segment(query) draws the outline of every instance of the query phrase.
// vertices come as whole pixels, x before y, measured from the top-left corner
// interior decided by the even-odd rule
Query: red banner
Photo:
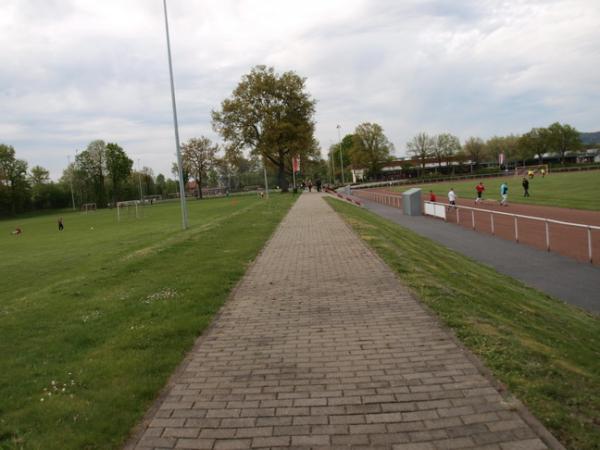
[[[299,172],[300,170],[300,160],[298,156],[292,158],[293,170],[295,172]]]

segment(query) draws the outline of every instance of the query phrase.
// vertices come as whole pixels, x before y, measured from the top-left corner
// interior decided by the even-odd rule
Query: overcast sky
[[[461,0],[168,0],[181,140],[202,135],[218,140],[210,125],[210,114],[255,64],[273,65],[278,72],[292,70],[307,78],[307,89],[317,101],[316,136],[324,150],[337,140],[336,124],[341,124],[343,134],[350,133],[361,122],[379,122],[399,155],[404,155],[406,142],[418,132],[451,132],[463,139],[473,135],[487,138],[496,134],[519,133],[557,121],[569,123],[582,131],[600,131],[600,0],[515,1]],[[14,146],[19,157],[48,168],[53,178],[60,177],[68,158],[96,138],[121,144],[135,161],[168,175],[175,157],[162,0],[0,0],[0,142]]]

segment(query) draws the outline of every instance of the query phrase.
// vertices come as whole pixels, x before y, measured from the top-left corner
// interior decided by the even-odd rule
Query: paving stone
[[[425,310],[398,278],[352,231],[318,194],[301,195],[211,326],[198,342],[163,399],[152,409],[156,411],[135,449],[182,449],[299,448],[444,449],[473,447],[508,450],[546,448],[537,434],[503,403],[502,396],[445,329]]]

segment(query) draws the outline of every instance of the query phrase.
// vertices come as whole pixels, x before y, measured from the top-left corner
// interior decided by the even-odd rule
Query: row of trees
[[[408,154],[418,161],[422,169],[425,164],[434,160],[440,168],[443,164],[449,165],[451,160],[465,161],[469,160],[476,166],[484,162],[499,162],[500,153],[504,155],[504,162],[516,164],[537,158],[541,165],[544,154],[549,153],[558,155],[562,163],[567,153],[577,151],[582,148],[580,133],[572,126],[556,122],[545,128],[534,128],[522,135],[495,136],[485,141],[477,137],[469,137],[462,146],[458,138],[450,134],[443,134],[431,136],[426,133],[420,133],[407,143]]]

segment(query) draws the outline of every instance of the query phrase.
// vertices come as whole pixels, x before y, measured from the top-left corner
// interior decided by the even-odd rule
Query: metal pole
[[[549,225],[547,219],[545,222],[546,244],[547,251],[550,251],[550,242],[549,229]]]
[[[495,235],[494,218],[494,217],[493,213],[490,214],[491,222],[491,229],[492,235]]]
[[[472,228],[475,229],[475,219],[474,212],[475,211],[471,210],[472,216]]]
[[[592,231],[591,227],[588,227],[587,231],[588,239],[588,248],[589,262],[592,263],[593,263],[592,244],[592,235],[591,231]]]
[[[337,124],[338,136],[339,145],[340,157],[340,163],[341,171],[342,185],[345,185],[344,171],[343,158],[342,151],[341,138],[340,129],[341,131],[341,126]]]
[[[167,43],[169,69],[170,77],[171,92],[174,126],[178,169],[179,183],[180,201],[182,220],[182,229],[187,229],[188,225],[188,217],[185,194],[185,189],[183,179],[183,168],[180,147],[178,125],[175,94],[173,75],[169,33],[168,21],[166,0],[163,1],[165,20],[166,39]]]
[[[514,216],[514,220],[515,234],[515,238],[516,242],[519,242],[518,231],[518,221],[517,216]]]
[[[74,212],[75,210],[75,203],[73,189],[73,180],[74,170],[74,166],[69,168],[71,169],[70,177],[70,186],[72,201],[72,208]],[[68,164],[70,167],[70,155],[67,156],[68,160]]]

